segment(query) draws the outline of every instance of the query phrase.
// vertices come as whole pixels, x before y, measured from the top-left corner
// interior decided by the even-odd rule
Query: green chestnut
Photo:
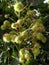
[[[20,57],[19,60],[20,63],[24,63],[25,59],[22,57]]]
[[[21,36],[16,36],[15,38],[15,42],[19,44],[21,44],[22,40],[20,37]]]
[[[31,29],[34,31],[36,31],[39,25],[39,23],[35,23]]]
[[[22,38],[24,38],[24,40],[27,36],[28,38],[28,32],[26,30],[21,33]]]
[[[16,29],[16,24],[14,23],[12,23],[11,26],[12,29]]]
[[[11,24],[10,23],[8,20],[5,20],[3,24],[3,25],[7,26]]]
[[[30,53],[26,53],[25,55],[25,59],[28,60],[30,60]]]
[[[29,10],[27,13],[27,15],[32,15],[37,13],[33,10]]]
[[[42,33],[38,33],[37,35],[37,39],[41,40],[44,44],[45,43],[47,39],[46,38]]]
[[[2,30],[8,29],[10,26],[10,22],[7,20],[6,19],[1,27]]]
[[[43,37],[42,42],[45,43],[47,39],[45,38],[47,37]]]
[[[7,20],[10,16],[10,14],[5,14],[4,16]]]
[[[5,30],[6,28],[3,24],[1,27],[1,30]]]
[[[24,55],[25,53],[25,49],[23,48],[24,49],[20,49],[19,54],[20,55]]]
[[[41,48],[40,44],[39,43],[35,43],[34,46],[34,48]]]
[[[24,22],[24,20],[22,19],[18,19],[16,23],[17,24],[22,25]]]
[[[14,10],[18,12],[21,12],[22,11],[24,7],[22,3],[20,2],[16,3],[14,6]]]
[[[45,29],[42,23],[41,23],[37,21],[32,27],[31,29],[34,31],[41,31],[41,32],[45,31]]]
[[[10,34],[7,33],[3,35],[3,41],[9,43],[11,40]]]
[[[36,48],[33,48],[33,53],[36,57],[37,56],[40,54],[40,49]]]
[[[11,35],[11,42],[15,43],[13,42],[15,42],[16,35]]]

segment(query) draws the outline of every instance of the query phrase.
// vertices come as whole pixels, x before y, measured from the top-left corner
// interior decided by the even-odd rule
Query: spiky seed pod
[[[16,29],[16,24],[14,23],[12,23],[11,26],[12,29]]]
[[[27,61],[30,60],[30,53],[25,53],[25,58]]]
[[[11,40],[10,34],[7,33],[3,35],[3,41],[9,43]]]
[[[15,42],[16,35],[11,35],[11,42],[15,43],[13,42]]]
[[[21,44],[23,39],[21,36],[16,36],[15,38],[15,42],[19,44]]]
[[[10,14],[5,14],[4,16],[7,20],[10,16]]]
[[[25,39],[27,37],[28,37],[27,31],[23,31],[20,35]]]
[[[35,56],[38,56],[40,53],[40,49],[36,48],[33,48],[33,51],[32,51]]]
[[[23,10],[24,6],[21,2],[19,2],[14,5],[14,10],[18,12],[21,12]]]
[[[38,33],[37,35],[37,39],[43,41],[41,42],[45,43],[47,39],[46,38],[42,33]]]
[[[19,57],[19,61],[20,63],[24,63],[25,59],[23,57]]]
[[[25,54],[25,49],[23,48],[24,49],[20,49],[19,54],[21,56]]]
[[[8,26],[10,26],[10,22],[7,20],[5,20],[3,24],[3,25]]]
[[[37,13],[33,10],[29,10],[27,13],[28,16],[32,16],[36,14]]]
[[[10,29],[10,22],[7,20],[5,20],[3,24],[4,28],[6,29]]]
[[[41,48],[40,44],[36,42],[34,45],[34,48]]]
[[[24,22],[24,20],[22,19],[18,19],[16,23],[17,24],[22,25]]]
[[[7,28],[3,25],[1,25],[1,30],[5,30]]]
[[[42,32],[46,30],[45,29],[42,23],[38,22],[36,22],[32,27],[31,29],[34,31],[38,31]]]

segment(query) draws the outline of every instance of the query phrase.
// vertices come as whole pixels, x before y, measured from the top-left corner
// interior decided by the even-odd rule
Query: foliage
[[[42,1],[38,0],[38,1],[36,0],[37,1],[31,0],[24,0],[26,1],[22,0],[9,0],[11,1],[7,0],[0,0],[0,65],[49,65],[49,61],[48,63],[49,59],[49,4],[47,3],[43,3],[44,0],[40,0]]]

